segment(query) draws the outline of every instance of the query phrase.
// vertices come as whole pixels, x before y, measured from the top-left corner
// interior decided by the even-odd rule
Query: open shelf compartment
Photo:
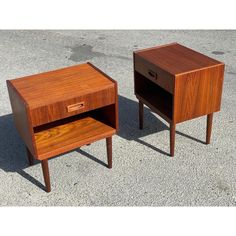
[[[149,107],[155,112],[168,121],[172,121],[173,107],[173,95],[165,90],[161,87],[155,83],[151,81],[139,73],[135,71],[135,93],[138,99],[142,101],[143,103]]]
[[[81,146],[85,145],[97,140],[109,137],[116,133],[115,127],[107,121],[105,116],[101,121],[99,114],[103,111],[103,108],[93,111],[60,120],[56,121],[40,126],[34,127],[34,132],[36,148],[38,153],[38,158],[43,159],[51,157],[60,154],[60,153],[69,151]]]

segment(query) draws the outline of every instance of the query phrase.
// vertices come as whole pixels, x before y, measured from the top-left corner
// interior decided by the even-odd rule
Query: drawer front
[[[167,91],[173,94],[174,88],[174,76],[173,76],[160,68],[154,65],[147,61],[143,58],[135,54],[134,57],[134,69],[141,74]]]
[[[89,94],[82,96],[76,97],[68,100],[55,103],[33,109],[30,112],[31,116],[31,120],[33,127],[48,123],[54,121],[82,113],[102,107],[115,103],[115,96],[116,96],[114,87],[107,89]]]

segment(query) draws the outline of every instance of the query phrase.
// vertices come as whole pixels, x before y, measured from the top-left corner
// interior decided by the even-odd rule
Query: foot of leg
[[[170,125],[170,156],[174,157],[172,156],[174,156],[175,142],[175,133],[176,125],[172,123]]]
[[[206,140],[206,144],[210,144],[211,135],[212,129],[213,115],[213,113],[209,114],[207,116],[207,125]]]
[[[108,164],[108,168],[112,168],[112,137],[107,137],[109,138],[106,138],[107,155]]]

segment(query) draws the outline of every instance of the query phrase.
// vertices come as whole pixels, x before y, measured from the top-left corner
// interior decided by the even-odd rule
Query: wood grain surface
[[[37,126],[57,120],[72,116],[78,114],[79,114],[92,110],[115,103],[116,97],[115,89],[115,85],[112,85],[114,86],[100,91],[92,92],[88,94],[81,96],[74,94],[75,97],[68,100],[53,103],[53,100],[51,100],[52,104],[47,105],[35,108],[30,110],[31,120],[32,118],[32,124],[34,127]],[[80,102],[84,103],[84,106],[80,109],[68,112],[68,106],[72,106],[73,104],[82,103]]]
[[[71,150],[77,146],[84,145],[88,143],[107,136],[108,133],[111,135],[117,132],[118,126],[118,94],[117,82],[112,79],[103,72],[90,63],[78,65],[16,79],[8,81],[9,94],[12,105],[13,113],[16,125],[20,135],[28,148],[35,158],[40,160]],[[61,133],[71,129],[71,137],[67,132],[64,139],[57,137],[56,141],[59,145],[47,139],[42,141],[41,135],[46,133],[46,130],[38,133],[34,135],[35,132],[44,126],[51,129],[53,122],[68,119],[77,115],[86,113],[90,112],[100,118],[94,124],[90,122],[82,122],[70,124],[56,128],[52,130],[60,130]],[[92,132],[91,127],[95,128],[94,132],[101,132],[101,136],[97,135],[88,136],[88,140],[81,132],[87,127],[83,127],[79,124],[88,125],[86,132]],[[78,102],[84,105],[79,109],[75,109]],[[98,124],[102,125],[104,121],[104,134],[102,128]],[[77,139],[73,135],[82,135]],[[76,130],[78,124],[81,131]],[[74,142],[66,141],[71,138]],[[67,108],[74,107],[72,110]],[[51,150],[55,147],[56,151]],[[109,128],[111,132],[108,132]]]
[[[134,52],[134,75],[135,93],[137,97],[143,99],[144,103],[169,122],[179,123],[188,120],[212,113],[220,110],[223,84],[224,74],[224,63],[218,61],[179,44],[175,43],[159,46]],[[170,92],[173,96],[172,98],[166,93],[163,90]]]
[[[29,108],[22,97],[20,95],[13,85],[12,84],[8,79],[7,83],[8,91],[12,109],[15,126],[20,136],[26,145],[29,152],[36,156],[37,155],[37,151],[35,147],[34,137],[33,132],[33,128],[31,122],[31,120],[29,114]]]
[[[207,124],[207,132],[206,143],[210,142],[213,113],[220,110],[224,76],[224,63],[218,61],[177,43],[159,46],[134,52],[134,86],[135,94],[140,103],[147,105],[153,111],[170,123],[170,155],[174,156],[175,136],[175,130],[176,124],[185,121],[199,117],[204,115],[208,115]],[[139,106],[139,118],[142,128],[143,115],[142,106]]]
[[[203,70],[196,71],[176,76],[175,90],[174,99],[174,117],[173,119],[175,123],[179,123],[191,119],[219,111],[221,104],[222,90],[224,75],[224,65],[220,64],[219,66],[206,68]]]
[[[90,64],[86,63],[56,70],[33,75],[11,80],[11,82],[17,90],[25,100],[31,109],[39,107],[58,102],[69,100],[79,96],[83,96],[92,93],[113,87],[114,87],[114,83],[94,68]]]
[[[175,80],[174,82],[175,76],[173,76],[173,75],[152,63],[138,54],[134,53],[135,69],[136,72],[138,72],[147,78],[161,87],[167,91],[171,93],[175,92],[174,91],[174,86]]]
[[[184,73],[188,73],[192,71],[204,69],[204,68],[214,66],[212,67],[219,65],[223,63],[193,50],[177,43],[172,44],[164,45],[148,49],[140,50],[134,53],[138,55],[157,67],[173,75],[176,75]]]
[[[97,140],[109,137],[116,133],[115,129],[91,117],[85,117],[78,120],[60,125],[40,131],[35,133],[36,146],[38,151],[38,156],[40,160],[54,156],[74,149],[83,145],[88,144]]]
[[[47,192],[51,191],[50,177],[48,163],[48,159],[101,139],[106,138],[108,164],[108,168],[112,168],[112,136],[117,132],[118,126],[118,89],[117,82],[112,79],[103,72],[90,63],[78,65],[16,79],[7,82],[13,113],[15,123],[19,133],[25,143],[28,157],[29,163],[33,165],[33,158],[37,159],[41,161],[42,169]]]

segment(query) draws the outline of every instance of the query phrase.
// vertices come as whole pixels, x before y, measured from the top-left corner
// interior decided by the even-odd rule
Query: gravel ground
[[[236,92],[236,31],[0,31],[0,134],[0,206],[7,206],[236,206],[236,112],[235,108]],[[55,69],[81,63],[86,61],[90,61],[117,81],[119,86],[119,105],[120,133],[113,138],[113,167],[110,171],[103,164],[106,160],[105,140],[100,141],[53,159],[49,161],[52,186],[52,193],[47,193],[42,190],[43,178],[40,164],[38,163],[31,167],[28,166],[23,143],[15,131],[5,80]],[[143,132],[138,129],[138,105],[133,90],[132,51],[139,49],[171,42],[178,42],[183,44],[221,61],[225,62],[226,68],[221,112],[215,113],[213,126],[212,141],[211,145],[204,145],[206,117],[199,118],[177,125],[176,146],[175,158],[172,158],[165,154],[169,151],[169,137],[168,124],[145,108],[145,123]]]

